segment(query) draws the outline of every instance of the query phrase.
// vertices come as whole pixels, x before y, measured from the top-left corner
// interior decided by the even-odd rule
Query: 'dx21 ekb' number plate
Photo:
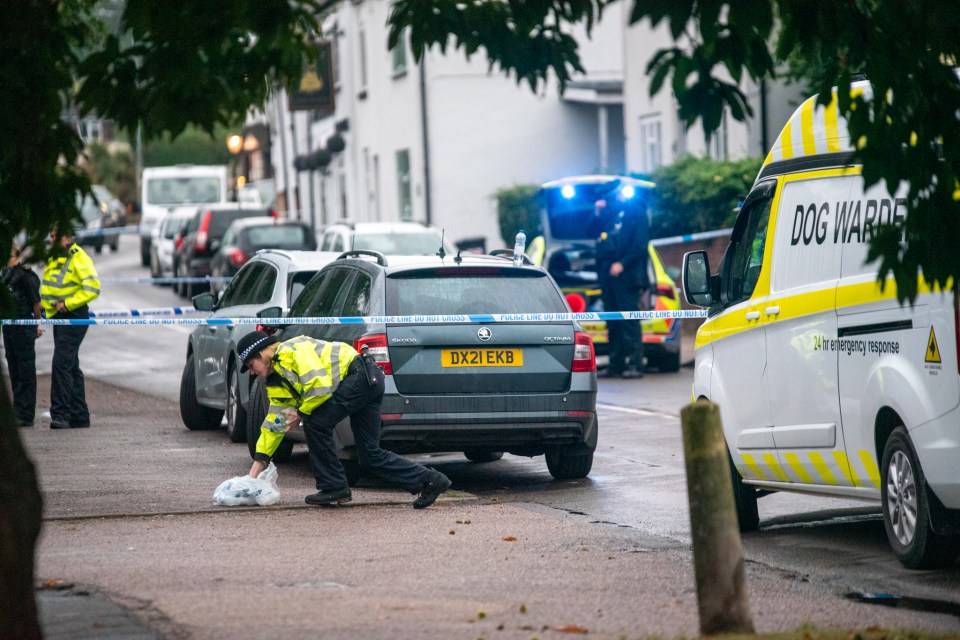
[[[482,349],[441,349],[441,363],[443,367],[483,367],[522,366],[522,349],[505,349],[486,348]]]

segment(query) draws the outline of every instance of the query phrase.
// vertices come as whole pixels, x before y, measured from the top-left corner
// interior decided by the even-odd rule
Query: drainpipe
[[[419,74],[421,109],[422,135],[424,171],[424,197],[426,224],[432,224],[431,189],[431,176],[429,130],[428,125],[427,97],[425,67],[426,57],[426,52],[419,62]]]

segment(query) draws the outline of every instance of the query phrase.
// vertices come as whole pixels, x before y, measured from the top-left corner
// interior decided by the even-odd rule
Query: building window
[[[396,161],[398,185],[399,209],[400,220],[409,221],[413,219],[411,183],[409,150],[401,150],[396,152]]]
[[[726,109],[722,114],[718,129],[710,136],[707,145],[707,153],[713,160],[724,161],[728,159],[728,140],[727,117]]]
[[[640,168],[643,173],[651,173],[662,165],[662,156],[661,123],[658,115],[641,118],[640,127],[640,137],[641,151]]]
[[[407,66],[405,42],[401,39],[391,51],[392,59],[392,69],[394,78],[402,76],[406,74]]]
[[[365,31],[361,30],[360,29],[358,38],[359,52],[359,59],[360,75],[359,82],[361,98],[365,98],[366,96],[368,78],[367,67],[366,42]]]

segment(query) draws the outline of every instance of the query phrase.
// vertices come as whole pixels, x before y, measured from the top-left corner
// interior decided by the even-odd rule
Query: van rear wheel
[[[925,477],[905,428],[901,425],[892,432],[885,445],[881,471],[881,495],[885,529],[890,544],[896,556],[905,567],[913,569],[941,568],[952,565],[960,551],[960,536],[938,534],[932,529],[930,519],[930,506]]]
[[[728,452],[728,460],[730,469],[734,500],[740,531],[745,532],[758,530],[759,525],[759,519],[757,491],[754,487],[745,483]]]

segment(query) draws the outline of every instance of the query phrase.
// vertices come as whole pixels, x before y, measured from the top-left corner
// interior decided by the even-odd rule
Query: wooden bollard
[[[704,401],[699,401],[681,409],[681,417],[689,501],[694,562],[701,634],[708,635],[723,633],[754,633],[745,580],[743,552],[733,494],[726,446],[717,405]]]

